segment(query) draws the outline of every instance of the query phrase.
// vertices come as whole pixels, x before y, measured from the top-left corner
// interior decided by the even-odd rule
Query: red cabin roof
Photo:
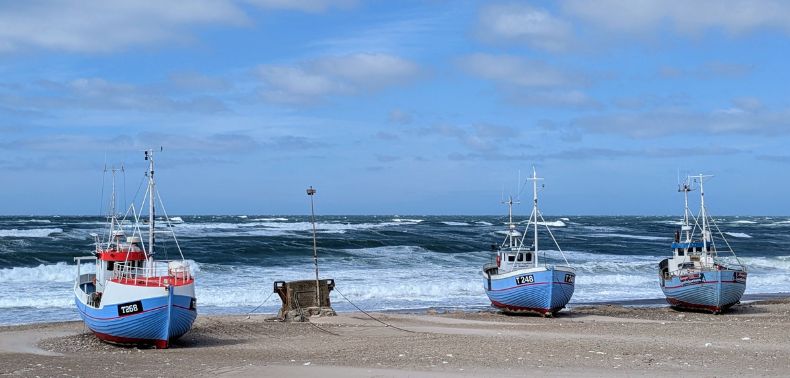
[[[126,261],[142,261],[146,259],[145,253],[142,251],[120,251],[112,249],[101,251],[98,256],[100,260],[107,261],[121,262]]]

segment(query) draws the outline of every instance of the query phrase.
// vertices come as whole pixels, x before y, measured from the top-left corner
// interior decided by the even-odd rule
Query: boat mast
[[[153,150],[147,150],[145,153],[145,160],[149,161],[149,170],[147,173],[149,180],[148,184],[149,198],[149,233],[148,256],[150,257],[154,255],[155,232],[155,192],[154,169]]]
[[[531,220],[534,216],[534,228],[533,232],[534,242],[534,263],[536,267],[538,264],[538,253],[539,249],[538,244],[538,206],[537,185],[537,181],[543,179],[537,177],[535,168],[533,165],[533,173],[532,177],[527,179],[533,181],[533,207],[532,214],[530,218]]]
[[[684,217],[682,229],[684,229],[686,235],[685,241],[689,243],[691,238],[690,234],[691,230],[689,219],[690,210],[688,204],[688,193],[692,190],[689,184],[689,179],[687,178],[685,183],[681,185],[678,190],[684,192],[684,206],[685,204],[684,213]]]
[[[705,178],[714,177],[711,175],[706,175],[700,174],[693,177],[699,180],[700,190],[700,215],[702,219],[702,223],[701,228],[702,228],[703,250],[707,253],[708,249],[708,245],[712,242],[711,237],[711,233],[709,229],[708,214],[707,215],[704,199],[704,186],[703,182]]]

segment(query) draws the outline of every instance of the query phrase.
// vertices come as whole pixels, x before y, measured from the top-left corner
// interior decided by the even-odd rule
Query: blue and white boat
[[[674,241],[671,245],[673,256],[659,262],[659,275],[660,285],[668,303],[674,308],[692,310],[709,311],[715,314],[720,313],[739,302],[745,290],[747,275],[746,269],[740,262],[713,218],[709,214],[705,205],[703,180],[712,176],[699,175],[687,178],[686,182],[679,186],[679,191],[684,193],[685,203],[684,218],[680,229],[676,231]],[[699,183],[700,197],[700,212],[696,218],[690,211],[688,205],[688,193],[693,190],[691,179]],[[714,241],[712,227],[716,230],[726,249],[722,251]]]
[[[509,220],[505,240],[499,245],[492,245],[495,255],[494,262],[485,264],[482,270],[484,289],[493,306],[507,313],[534,313],[550,317],[565,307],[574,293],[576,272],[574,268],[570,267],[562,251],[538,208],[537,181],[543,179],[537,177],[533,167],[533,176],[527,180],[533,181],[533,208],[524,234],[517,230],[512,215],[512,206],[515,202],[510,197],[506,203],[509,209]],[[549,263],[559,261],[555,258],[547,257],[546,251],[540,250],[538,230],[540,225],[544,225],[557,249],[554,253],[559,254],[564,265]],[[532,226],[532,244],[527,246],[524,241]]]
[[[184,258],[166,214],[164,219],[169,229],[156,229],[155,218],[155,199],[159,197],[155,189],[153,151],[146,151],[145,156],[149,162],[148,189],[142,201],[148,200],[148,241],[144,243],[140,215],[133,204],[122,217],[117,215],[115,209],[115,169],[113,169],[113,192],[111,201],[108,230],[104,238],[94,234],[96,244],[93,256],[77,257],[77,276],[74,287],[75,302],[78,312],[88,328],[100,339],[113,343],[151,345],[160,348],[168,348],[171,342],[190,330],[197,315],[194,279],[189,264]],[[181,260],[154,260],[157,233],[171,235]],[[95,260],[95,272],[81,274],[81,263],[86,260]]]

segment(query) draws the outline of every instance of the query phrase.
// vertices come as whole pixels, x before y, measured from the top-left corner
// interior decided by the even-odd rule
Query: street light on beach
[[[305,191],[310,198],[311,206],[311,217],[313,232],[313,252],[315,271],[315,281],[316,285],[315,294],[316,295],[315,300],[316,306],[320,307],[319,280],[319,272],[317,254],[316,229],[313,197],[316,193],[316,189],[311,186]]]

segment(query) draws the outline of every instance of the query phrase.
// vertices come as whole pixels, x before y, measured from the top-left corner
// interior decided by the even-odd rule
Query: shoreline
[[[666,307],[645,307],[608,304],[576,307],[553,318],[529,316],[509,316],[489,311],[453,311],[418,314],[376,312],[372,315],[394,327],[387,327],[358,312],[311,319],[311,323],[287,323],[267,320],[270,314],[200,316],[192,330],[166,350],[120,347],[100,342],[78,321],[43,323],[0,327],[0,374],[31,376],[124,375],[146,376],[181,375],[216,376],[311,376],[318,374],[330,377],[404,376],[523,376],[526,371],[551,376],[701,375],[705,376],[754,375],[781,376],[790,369],[790,299],[790,295],[738,304],[723,315],[676,311]]]
[[[437,307],[439,306],[419,308],[368,310],[363,308],[364,311],[385,314],[421,315],[454,312],[467,312],[471,313],[484,312],[498,313],[497,309],[489,305],[477,305],[475,306],[453,307]],[[576,308],[595,306],[611,306],[658,308],[666,308],[670,307],[664,298],[648,298],[646,299],[634,299],[599,301],[570,303],[563,311],[571,311]],[[781,292],[777,293],[762,293],[744,294],[741,303],[745,304],[763,301],[770,301],[776,299],[790,298],[790,292]],[[266,313],[241,311],[216,312],[212,311],[208,313],[199,313],[199,317],[247,316],[252,315],[257,316]],[[15,327],[29,325],[43,325],[62,322],[45,320],[33,322],[10,324],[0,324],[0,330],[9,327]],[[338,314],[353,314],[359,311],[337,311]],[[65,321],[65,322],[82,321],[78,319]]]

